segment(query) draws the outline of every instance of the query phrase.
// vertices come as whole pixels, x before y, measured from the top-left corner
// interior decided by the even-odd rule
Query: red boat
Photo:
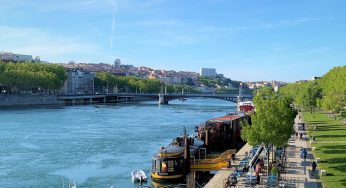
[[[243,113],[247,113],[251,112],[255,110],[255,106],[252,101],[246,101],[242,102],[239,102],[238,105],[238,112]]]

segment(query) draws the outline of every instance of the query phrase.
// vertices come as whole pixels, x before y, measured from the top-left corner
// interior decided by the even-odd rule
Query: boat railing
[[[207,156],[205,159],[195,159],[195,158],[191,160],[191,164],[217,164],[221,162],[227,162],[232,158],[232,154],[235,154],[236,152],[236,150],[234,149],[229,149],[231,150],[227,150],[221,154],[217,155],[216,154],[208,155]]]

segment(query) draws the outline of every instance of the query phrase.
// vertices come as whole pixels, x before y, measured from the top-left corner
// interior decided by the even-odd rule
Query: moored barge
[[[184,181],[185,176],[190,170],[190,156],[195,157],[199,157],[200,151],[204,145],[203,141],[196,137],[192,138],[193,137],[188,137],[185,132],[184,137],[178,137],[173,139],[172,143],[165,147],[161,146],[160,150],[153,156],[152,161],[152,171],[151,176],[154,182],[180,182]]]
[[[233,148],[237,148],[244,143],[240,136],[241,130],[241,122],[243,121],[250,122],[250,117],[246,115],[235,114],[228,115],[212,119],[211,119],[197,127],[198,137],[204,141],[207,149],[213,151],[223,151],[227,149]]]

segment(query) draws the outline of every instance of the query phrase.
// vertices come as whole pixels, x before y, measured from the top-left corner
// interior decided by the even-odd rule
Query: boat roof
[[[227,122],[238,119],[243,116],[241,115],[225,115],[227,116],[217,117],[219,118],[214,118],[210,120],[207,121],[209,122]]]
[[[180,146],[175,144],[171,144],[165,147],[162,147],[155,155],[154,153],[154,157],[172,157],[182,155],[184,152],[184,146]],[[194,144],[191,144],[190,147],[190,153],[191,155],[204,145],[204,142],[201,140],[197,138],[194,138]]]

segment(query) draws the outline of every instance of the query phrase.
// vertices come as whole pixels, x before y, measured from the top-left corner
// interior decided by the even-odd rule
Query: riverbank
[[[0,95],[0,107],[10,107],[29,106],[49,105],[65,105],[65,102],[62,100],[58,100],[57,95],[18,95],[12,94],[14,95]]]
[[[309,112],[303,112],[303,120],[307,123],[308,127],[308,134],[311,139],[314,135],[316,141],[313,143],[311,143],[311,146],[317,148],[312,152],[316,157],[321,159],[321,163],[318,163],[318,168],[321,169],[326,170],[327,175],[321,177],[324,184],[326,188],[335,187],[345,187],[346,185],[346,131],[346,126],[342,124],[342,120],[334,120],[333,117],[326,113],[322,112],[311,113]],[[316,126],[315,132],[314,129],[315,124]]]
[[[132,99],[133,100],[128,100],[125,98],[120,98],[115,101],[114,100],[110,101],[96,101],[96,100],[91,102],[90,99],[86,100],[74,100],[76,101],[68,100],[70,101],[59,99],[58,95],[44,95],[36,94],[38,95],[30,94],[32,95],[18,94],[7,94],[5,95],[0,95],[0,107],[5,108],[20,107],[24,107],[55,106],[76,105],[104,104],[107,103],[135,103],[139,102],[152,101],[153,99],[138,96]]]

